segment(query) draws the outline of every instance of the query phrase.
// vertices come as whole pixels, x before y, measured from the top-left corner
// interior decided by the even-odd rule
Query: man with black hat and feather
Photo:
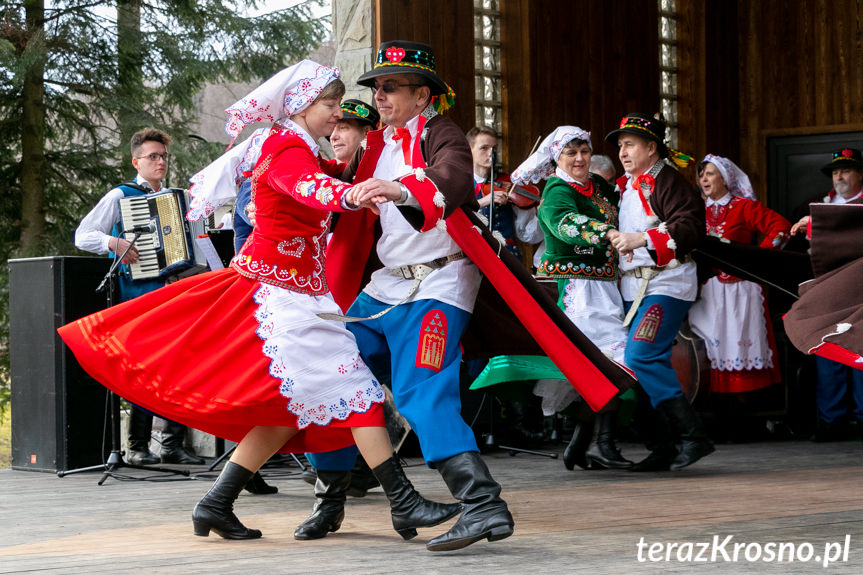
[[[621,194],[620,229],[608,231],[607,237],[620,254],[621,290],[624,301],[630,307],[623,325],[630,327],[624,360],[633,370],[651,405],[641,405],[641,427],[647,432],[651,455],[630,469],[634,471],[675,470],[685,467],[714,451],[714,446],[707,436],[702,421],[684,395],[671,362],[671,345],[697,293],[696,266],[689,253],[704,236],[705,207],[703,201],[682,175],[665,161],[667,157],[684,167],[693,159],[669,147],[664,143],[666,126],[662,120],[642,113],[633,113],[623,117],[619,128],[606,135],[606,141],[619,146],[619,156],[626,173],[616,181]],[[674,442],[682,444],[679,452]]]

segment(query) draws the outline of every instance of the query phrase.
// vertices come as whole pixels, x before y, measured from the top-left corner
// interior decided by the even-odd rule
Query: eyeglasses
[[[157,153],[152,153],[147,155],[136,157],[139,159],[145,158],[154,163],[162,160],[166,162],[170,159],[171,155],[168,153],[161,154]]]
[[[384,93],[390,94],[396,92],[399,87],[422,87],[424,84],[413,84],[411,83],[401,84],[394,82],[389,82],[382,84],[376,84],[371,88],[375,93],[379,90],[383,90]]]

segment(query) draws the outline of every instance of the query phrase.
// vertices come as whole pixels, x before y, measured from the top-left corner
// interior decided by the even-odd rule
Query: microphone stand
[[[102,464],[70,470],[62,470],[57,472],[58,477],[89,471],[103,470],[103,475],[97,484],[101,486],[109,476],[116,479],[135,480],[146,480],[151,479],[146,477],[135,477],[117,474],[117,470],[124,467],[181,475],[189,479],[190,473],[187,469],[181,470],[133,464],[124,461],[121,449],[120,430],[120,398],[111,391],[107,390],[107,403],[106,408],[110,410],[112,449],[107,460]],[[107,308],[114,306],[114,280],[120,264],[144,231],[136,230],[133,238],[123,253],[115,257],[110,268],[95,291],[100,292],[107,290]]]

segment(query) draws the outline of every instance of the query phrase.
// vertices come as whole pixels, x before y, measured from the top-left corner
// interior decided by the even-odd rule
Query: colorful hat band
[[[416,68],[435,73],[434,66],[435,64],[433,55],[427,52],[421,50],[407,49],[395,46],[391,46],[384,50],[380,50],[377,57],[375,68],[390,66],[399,66]]]
[[[346,103],[342,103],[341,108],[342,112],[364,119],[368,118],[370,114],[370,110],[365,106],[360,104]]]
[[[658,141],[662,141],[661,137],[648,128],[644,126],[637,123],[628,123],[625,121],[621,123],[620,129],[628,128],[632,128],[644,131],[649,134]]]

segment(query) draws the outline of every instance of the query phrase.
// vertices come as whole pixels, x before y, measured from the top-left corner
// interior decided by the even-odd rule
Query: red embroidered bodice
[[[332,165],[323,167],[306,143],[294,133],[288,132],[282,135],[271,136],[264,144],[252,177],[252,200],[256,208],[256,226],[243,248],[232,261],[232,267],[246,277],[294,291],[320,296],[329,291],[324,272],[326,236],[332,211],[342,211],[341,198],[350,185],[326,175],[321,169],[331,171]]]

